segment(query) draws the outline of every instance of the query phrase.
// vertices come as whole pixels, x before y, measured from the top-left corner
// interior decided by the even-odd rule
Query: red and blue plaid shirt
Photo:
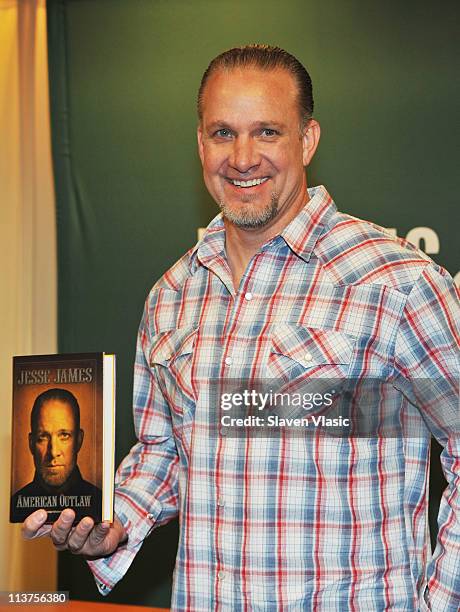
[[[374,225],[338,212],[326,189],[319,187],[308,190],[312,199],[282,233],[266,243],[251,260],[236,292],[225,253],[225,231],[220,215],[209,226],[203,239],[163,276],[149,294],[139,331],[135,366],[134,417],[138,441],[117,471],[115,509],[130,538],[109,558],[89,562],[101,592],[106,593],[122,578],[151,530],[180,515],[180,535],[173,586],[172,610],[181,611],[368,611],[428,609],[457,612],[460,606],[460,443],[458,433],[459,335],[459,295],[449,275],[417,249]],[[428,435],[335,436],[321,435],[227,436],[210,432],[217,414],[212,387],[222,380],[289,380],[293,379],[372,379],[388,381],[389,389],[381,398],[390,408],[427,431]],[[432,557],[428,529],[429,429],[443,445],[442,462],[448,485],[440,505],[438,546]],[[454,427],[447,426],[438,410],[440,406],[453,417]],[[419,381],[430,381],[430,392],[416,392]]]

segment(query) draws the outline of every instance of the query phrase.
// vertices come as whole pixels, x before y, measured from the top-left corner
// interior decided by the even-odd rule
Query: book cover
[[[72,508],[75,512],[77,522],[86,515],[97,521],[112,520],[113,497],[115,380],[115,356],[102,353],[88,353],[13,357],[13,412],[10,522],[21,522],[34,511],[43,508],[48,512],[47,522],[53,523],[64,508]]]

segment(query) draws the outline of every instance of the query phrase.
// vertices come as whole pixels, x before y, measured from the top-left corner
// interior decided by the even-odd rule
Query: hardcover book
[[[75,522],[86,516],[92,517],[96,522],[113,520],[115,398],[115,356],[102,353],[87,353],[32,356],[18,356],[13,358],[13,399],[10,522],[21,522],[35,510],[44,509],[48,514],[47,523],[53,523],[64,508],[71,508],[76,514]]]

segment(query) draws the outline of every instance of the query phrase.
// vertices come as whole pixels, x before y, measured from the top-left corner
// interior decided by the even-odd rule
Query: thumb
[[[48,534],[51,532],[52,526],[53,525],[44,525],[39,529],[34,537],[34,538],[38,538]]]

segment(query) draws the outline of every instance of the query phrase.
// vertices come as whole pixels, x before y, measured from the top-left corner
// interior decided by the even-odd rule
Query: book
[[[10,522],[21,522],[35,510],[44,509],[48,514],[47,523],[53,523],[65,507],[75,510],[75,523],[85,516],[91,516],[96,522],[113,520],[114,469],[115,453],[115,356],[102,353],[80,353],[30,356],[17,356],[13,358],[13,405]]]

